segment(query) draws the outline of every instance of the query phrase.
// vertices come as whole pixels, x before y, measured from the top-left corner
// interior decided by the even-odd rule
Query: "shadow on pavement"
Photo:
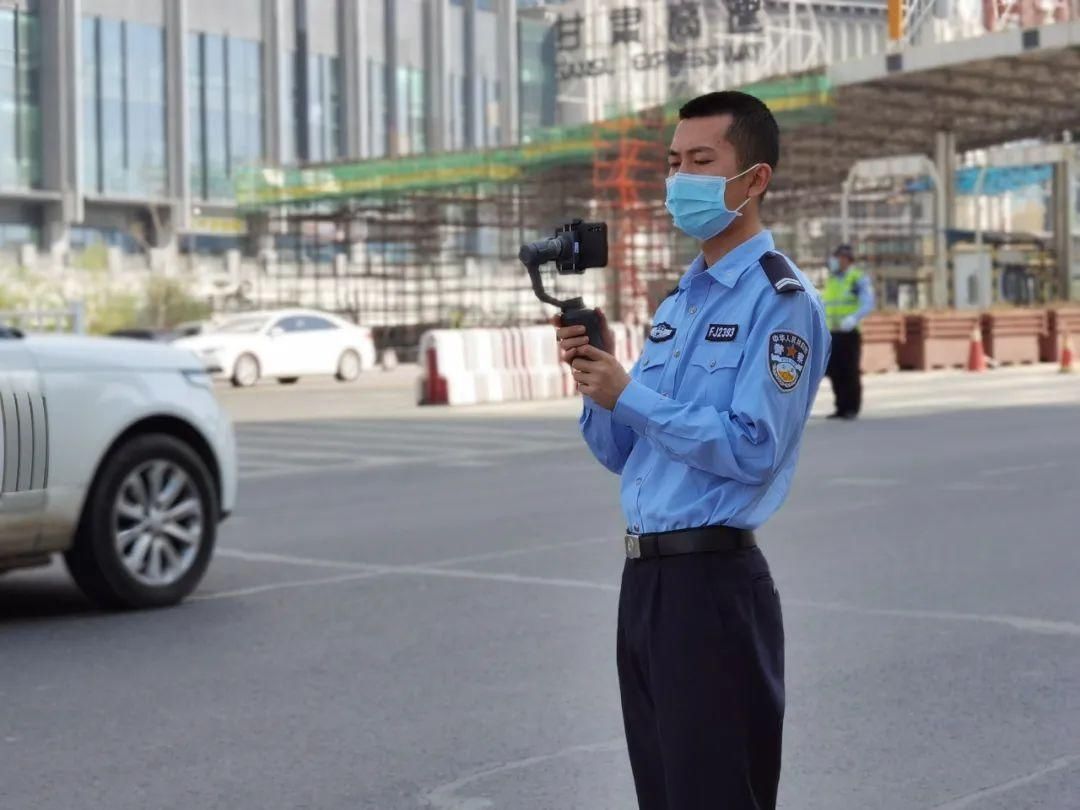
[[[17,624],[30,621],[95,615],[100,613],[81,593],[73,583],[64,581],[61,577],[51,578],[14,574],[0,575],[0,626]]]

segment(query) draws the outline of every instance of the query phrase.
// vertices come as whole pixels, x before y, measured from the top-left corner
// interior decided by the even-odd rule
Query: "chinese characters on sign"
[[[667,47],[633,54],[630,58],[630,69],[640,72],[665,68],[674,76],[689,68],[713,67],[756,59],[762,47],[758,42],[711,44],[700,45],[704,30],[701,2],[686,1],[667,4]],[[641,7],[622,6],[610,9],[608,18],[610,37],[611,55],[594,58],[575,59],[586,46],[585,21],[581,14],[559,15],[554,27],[555,49],[562,58],[557,65],[559,79],[564,80],[616,74],[614,54],[618,48],[641,43],[644,17]],[[756,18],[762,0],[723,0],[729,14],[730,33],[746,33],[761,30]]]

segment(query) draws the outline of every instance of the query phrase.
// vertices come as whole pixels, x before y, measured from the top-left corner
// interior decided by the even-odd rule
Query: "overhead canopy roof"
[[[1063,130],[1080,129],[1080,21],[1021,31],[1013,30],[955,42],[911,48],[890,56],[885,54],[831,66],[826,73],[834,116],[826,123],[808,125],[787,134],[777,184],[785,188],[808,188],[837,185],[856,160],[912,153],[933,154],[935,133],[944,130],[955,133],[957,150],[970,150],[1032,137],[1057,137]]]
[[[783,136],[781,163],[772,187],[778,192],[800,192],[839,185],[857,160],[913,153],[933,154],[936,133],[943,130],[955,133],[957,149],[968,150],[1033,137],[1055,137],[1065,130],[1080,129],[1080,21],[1026,30],[1013,30],[955,42],[917,47],[834,65],[825,71],[760,83],[743,89],[765,100],[780,119]],[[544,130],[529,143],[509,148],[288,168],[261,168],[244,171],[236,187],[240,207],[251,211],[284,204],[389,195],[474,184],[518,182],[530,168],[590,162],[600,142],[630,132],[650,115],[670,127],[677,118],[677,103],[659,110],[593,125]]]

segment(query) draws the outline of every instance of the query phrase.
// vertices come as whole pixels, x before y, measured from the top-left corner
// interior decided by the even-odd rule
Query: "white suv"
[[[204,366],[189,352],[147,342],[67,336],[28,336],[0,326],[0,571],[48,563],[54,553],[62,553],[72,577],[92,600],[105,607],[135,608],[171,605],[186,597],[200,582],[212,554],[218,524],[234,507],[237,485],[236,447],[231,422],[218,404]]]

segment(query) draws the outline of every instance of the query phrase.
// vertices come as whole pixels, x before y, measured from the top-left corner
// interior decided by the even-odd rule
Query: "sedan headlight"
[[[189,383],[196,386],[208,389],[212,389],[213,385],[213,381],[211,375],[208,370],[202,369],[196,370],[183,370],[182,373]]]

